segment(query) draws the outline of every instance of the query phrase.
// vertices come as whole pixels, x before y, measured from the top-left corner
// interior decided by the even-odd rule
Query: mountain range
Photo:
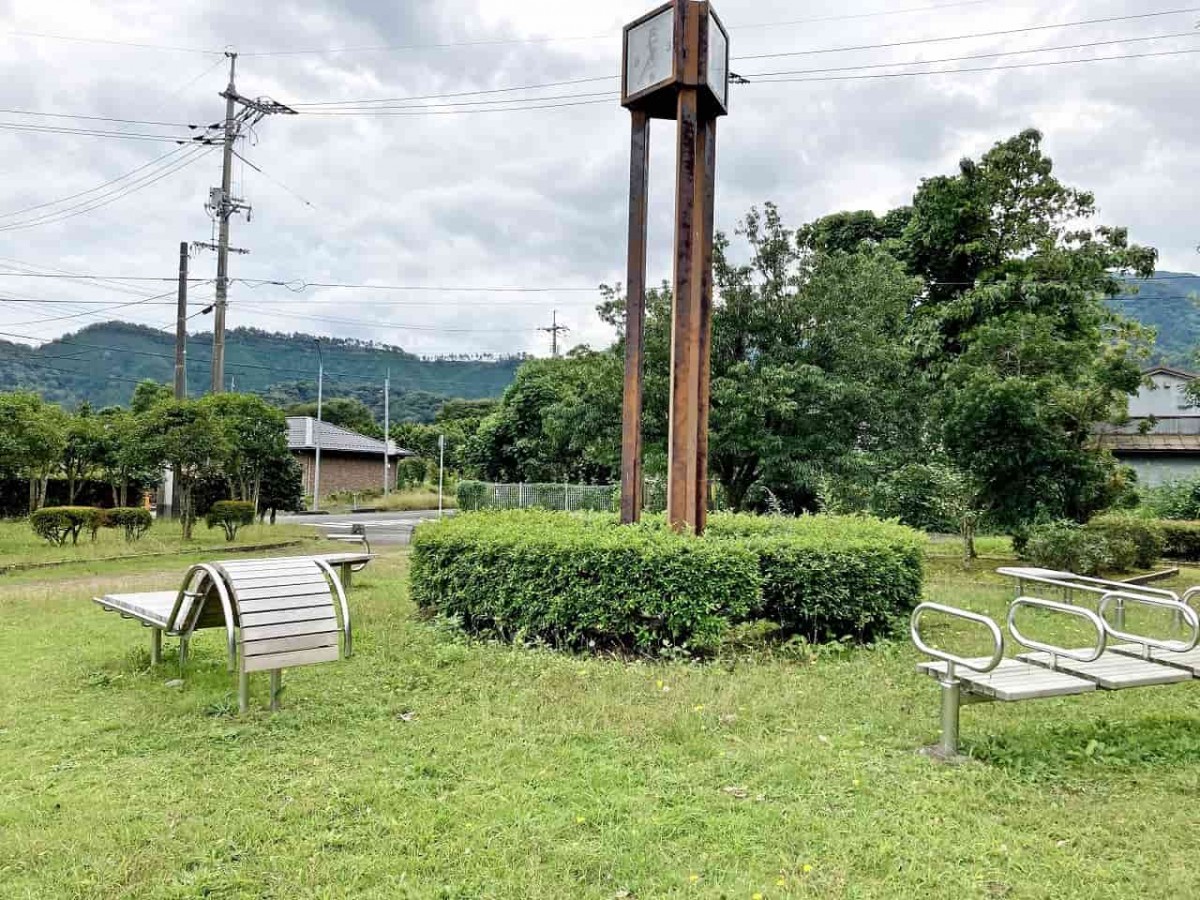
[[[49,400],[73,406],[85,401],[96,407],[127,404],[138,381],[149,379],[164,383],[174,383],[174,335],[142,325],[106,321],[36,347],[0,340],[0,390],[33,389]],[[322,337],[319,344],[325,370],[324,396],[360,398],[382,418],[384,374],[390,371],[393,420],[428,420],[447,398],[481,399],[499,396],[512,380],[523,356],[424,358],[383,343]],[[307,334],[285,334],[240,328],[226,333],[226,388],[262,394],[281,405],[317,399],[318,339]],[[211,332],[189,336],[186,371],[189,394],[197,397],[208,390],[211,379]]]
[[[172,384],[174,368],[174,335],[130,323],[106,321],[35,347],[0,339],[0,391],[31,388],[50,400],[73,406],[85,401],[96,407],[127,404],[137,382],[147,379]],[[390,372],[392,421],[430,421],[442,403],[449,398],[480,399],[498,397],[511,382],[525,356],[493,357],[467,356],[423,358],[394,346],[375,342],[321,337],[319,349],[325,365],[325,397],[359,398],[382,419],[384,372]],[[280,406],[317,399],[318,344],[315,336],[239,328],[228,332],[226,351],[226,388],[259,393]],[[1200,366],[1200,275],[1164,271],[1156,273],[1155,280],[1131,282],[1129,294],[1109,300],[1112,310],[1157,330],[1153,362],[1185,368]],[[187,369],[189,393],[197,397],[209,388],[212,338],[208,332],[190,336]]]

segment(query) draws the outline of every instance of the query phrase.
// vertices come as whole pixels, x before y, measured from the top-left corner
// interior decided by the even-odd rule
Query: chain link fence
[[[459,508],[464,510],[493,509],[518,509],[537,508],[551,510],[612,512],[618,507],[618,487],[611,485],[590,485],[563,483],[530,483],[510,484],[464,481],[459,484],[457,492]]]

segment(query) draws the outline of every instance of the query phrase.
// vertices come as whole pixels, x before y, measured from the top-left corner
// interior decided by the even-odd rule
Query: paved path
[[[407,545],[416,525],[423,521],[437,520],[438,510],[431,511],[330,514],[294,516],[281,516],[279,520],[287,523],[312,526],[328,536],[348,535],[354,525],[365,525],[368,540],[373,544]]]

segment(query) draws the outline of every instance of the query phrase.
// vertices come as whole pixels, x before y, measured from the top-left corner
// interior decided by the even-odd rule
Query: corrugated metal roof
[[[1196,434],[1185,435],[1173,434],[1119,434],[1110,433],[1097,435],[1097,447],[1117,452],[1182,453],[1200,455],[1200,435]]]
[[[382,455],[384,451],[384,442],[326,422],[318,422],[312,417],[287,417],[288,433],[288,445],[290,450],[315,450],[319,436],[321,449],[335,452],[360,453],[367,455]],[[397,447],[394,442],[389,441],[389,455],[404,457],[415,456],[413,452]]]

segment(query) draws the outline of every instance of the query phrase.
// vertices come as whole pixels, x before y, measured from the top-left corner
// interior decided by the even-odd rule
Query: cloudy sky
[[[151,281],[94,283],[13,275],[28,272],[172,278],[180,240],[207,240],[213,231],[203,203],[220,176],[220,152],[169,141],[223,118],[224,48],[238,50],[238,90],[295,105],[303,114],[265,120],[239,149],[250,164],[235,164],[235,192],[253,204],[253,221],[234,220],[233,244],[253,252],[230,259],[232,277],[289,282],[289,287],[232,285],[229,324],[375,339],[423,353],[547,351],[552,310],[571,330],[570,343],[604,344],[611,337],[593,316],[597,284],[623,280],[628,172],[628,116],[615,97],[621,25],[651,7],[645,0],[571,3],[547,0],[290,0],[259,4],[222,0],[0,1],[0,133],[4,162],[0,185],[0,331],[45,339],[112,316],[170,327],[171,299],[136,302],[173,286]],[[775,201],[791,226],[839,209],[886,209],[908,202],[918,181],[1030,125],[1043,129],[1062,178],[1096,192],[1103,222],[1128,225],[1135,240],[1160,248],[1163,269],[1200,270],[1200,29],[1200,13],[1145,16],[1185,5],[1132,0],[1079,0],[1051,5],[1030,0],[723,0],[717,8],[730,29],[734,70],[753,81],[734,89],[731,114],[719,127],[717,228],[729,230],[752,204]],[[652,149],[651,280],[670,275],[674,127],[657,122]],[[449,289],[428,291],[302,287],[309,281]],[[215,257],[202,251],[191,260],[193,276],[213,278]],[[1000,67],[1005,69],[909,77],[869,77],[905,72]],[[1029,64],[1132,55],[1136,58],[1034,68]],[[537,292],[464,291],[500,287],[542,289]],[[210,284],[193,287],[199,313]],[[1036,27],[1138,16],[1069,27]]]

